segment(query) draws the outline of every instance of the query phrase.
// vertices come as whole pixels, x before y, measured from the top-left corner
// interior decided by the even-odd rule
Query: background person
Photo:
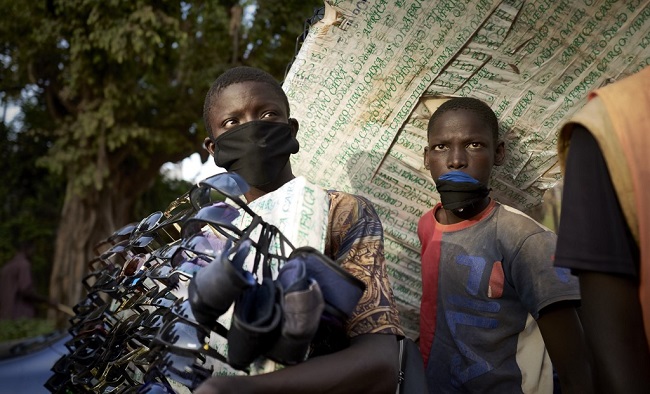
[[[33,282],[31,260],[33,252],[33,246],[28,243],[24,243],[10,260],[0,268],[0,319],[31,319],[36,317],[36,312],[35,303],[43,300],[43,298],[38,296],[35,291]]]
[[[582,298],[581,317],[588,342],[593,355],[595,386],[601,393],[646,393],[650,391],[650,354],[648,343],[650,328],[650,226],[650,195],[648,185],[650,173],[650,68],[593,92],[588,102],[560,131],[558,147],[560,160],[564,170],[564,188],[555,265],[570,268],[579,276]]]

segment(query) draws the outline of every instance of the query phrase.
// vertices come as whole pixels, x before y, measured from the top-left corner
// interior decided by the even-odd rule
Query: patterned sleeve
[[[353,275],[366,283],[366,289],[360,301],[348,322],[346,327],[349,337],[370,333],[392,334],[400,336],[404,335],[401,326],[386,268],[383,245],[383,229],[379,218],[370,202],[362,197],[341,192],[329,191],[331,201],[325,253]]]

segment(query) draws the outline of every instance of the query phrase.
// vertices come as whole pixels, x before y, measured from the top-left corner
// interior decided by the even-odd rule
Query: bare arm
[[[581,314],[588,343],[594,355],[597,386],[602,393],[647,393],[650,387],[650,354],[646,340],[639,301],[638,286],[633,280],[626,277],[586,271],[579,274],[583,303]]]
[[[249,377],[213,377],[204,382],[194,393],[199,394],[221,394],[234,393],[245,394],[262,393],[267,394],[280,393],[284,394],[301,393],[317,394],[322,393],[395,393],[398,374],[398,347],[395,335],[365,334],[353,338],[349,347],[335,353],[310,359],[303,363],[271,373]]]
[[[561,302],[549,306],[543,309],[537,322],[553,365],[559,376],[562,393],[593,393],[593,388],[590,359],[582,326],[573,302]]]

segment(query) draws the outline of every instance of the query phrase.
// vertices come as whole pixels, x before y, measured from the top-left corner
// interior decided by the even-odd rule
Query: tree
[[[0,83],[7,96],[21,103],[26,91],[30,91],[32,100],[41,103],[39,117],[48,119],[29,131],[52,141],[48,152],[36,162],[66,181],[61,216],[57,232],[50,284],[50,297],[68,305],[75,305],[81,294],[81,279],[94,244],[122,225],[134,220],[133,213],[137,199],[153,185],[163,163],[178,161],[199,150],[205,134],[201,119],[204,94],[215,77],[234,64],[261,66],[281,80],[286,65],[293,56],[295,38],[302,33],[303,23],[322,2],[226,1],[163,1],[123,0],[101,1],[88,0],[31,2],[0,1],[4,21],[0,29],[2,40],[2,65]],[[239,5],[244,12],[233,11]],[[30,123],[27,112],[25,126]]]

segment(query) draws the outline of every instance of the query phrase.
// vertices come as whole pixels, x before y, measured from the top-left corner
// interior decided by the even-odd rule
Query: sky
[[[167,163],[162,166],[162,171],[167,173],[168,176],[177,179],[183,179],[189,182],[195,183],[207,177],[224,171],[224,169],[217,167],[211,157],[205,163],[201,163],[200,157],[198,153],[196,153],[178,163]]]

